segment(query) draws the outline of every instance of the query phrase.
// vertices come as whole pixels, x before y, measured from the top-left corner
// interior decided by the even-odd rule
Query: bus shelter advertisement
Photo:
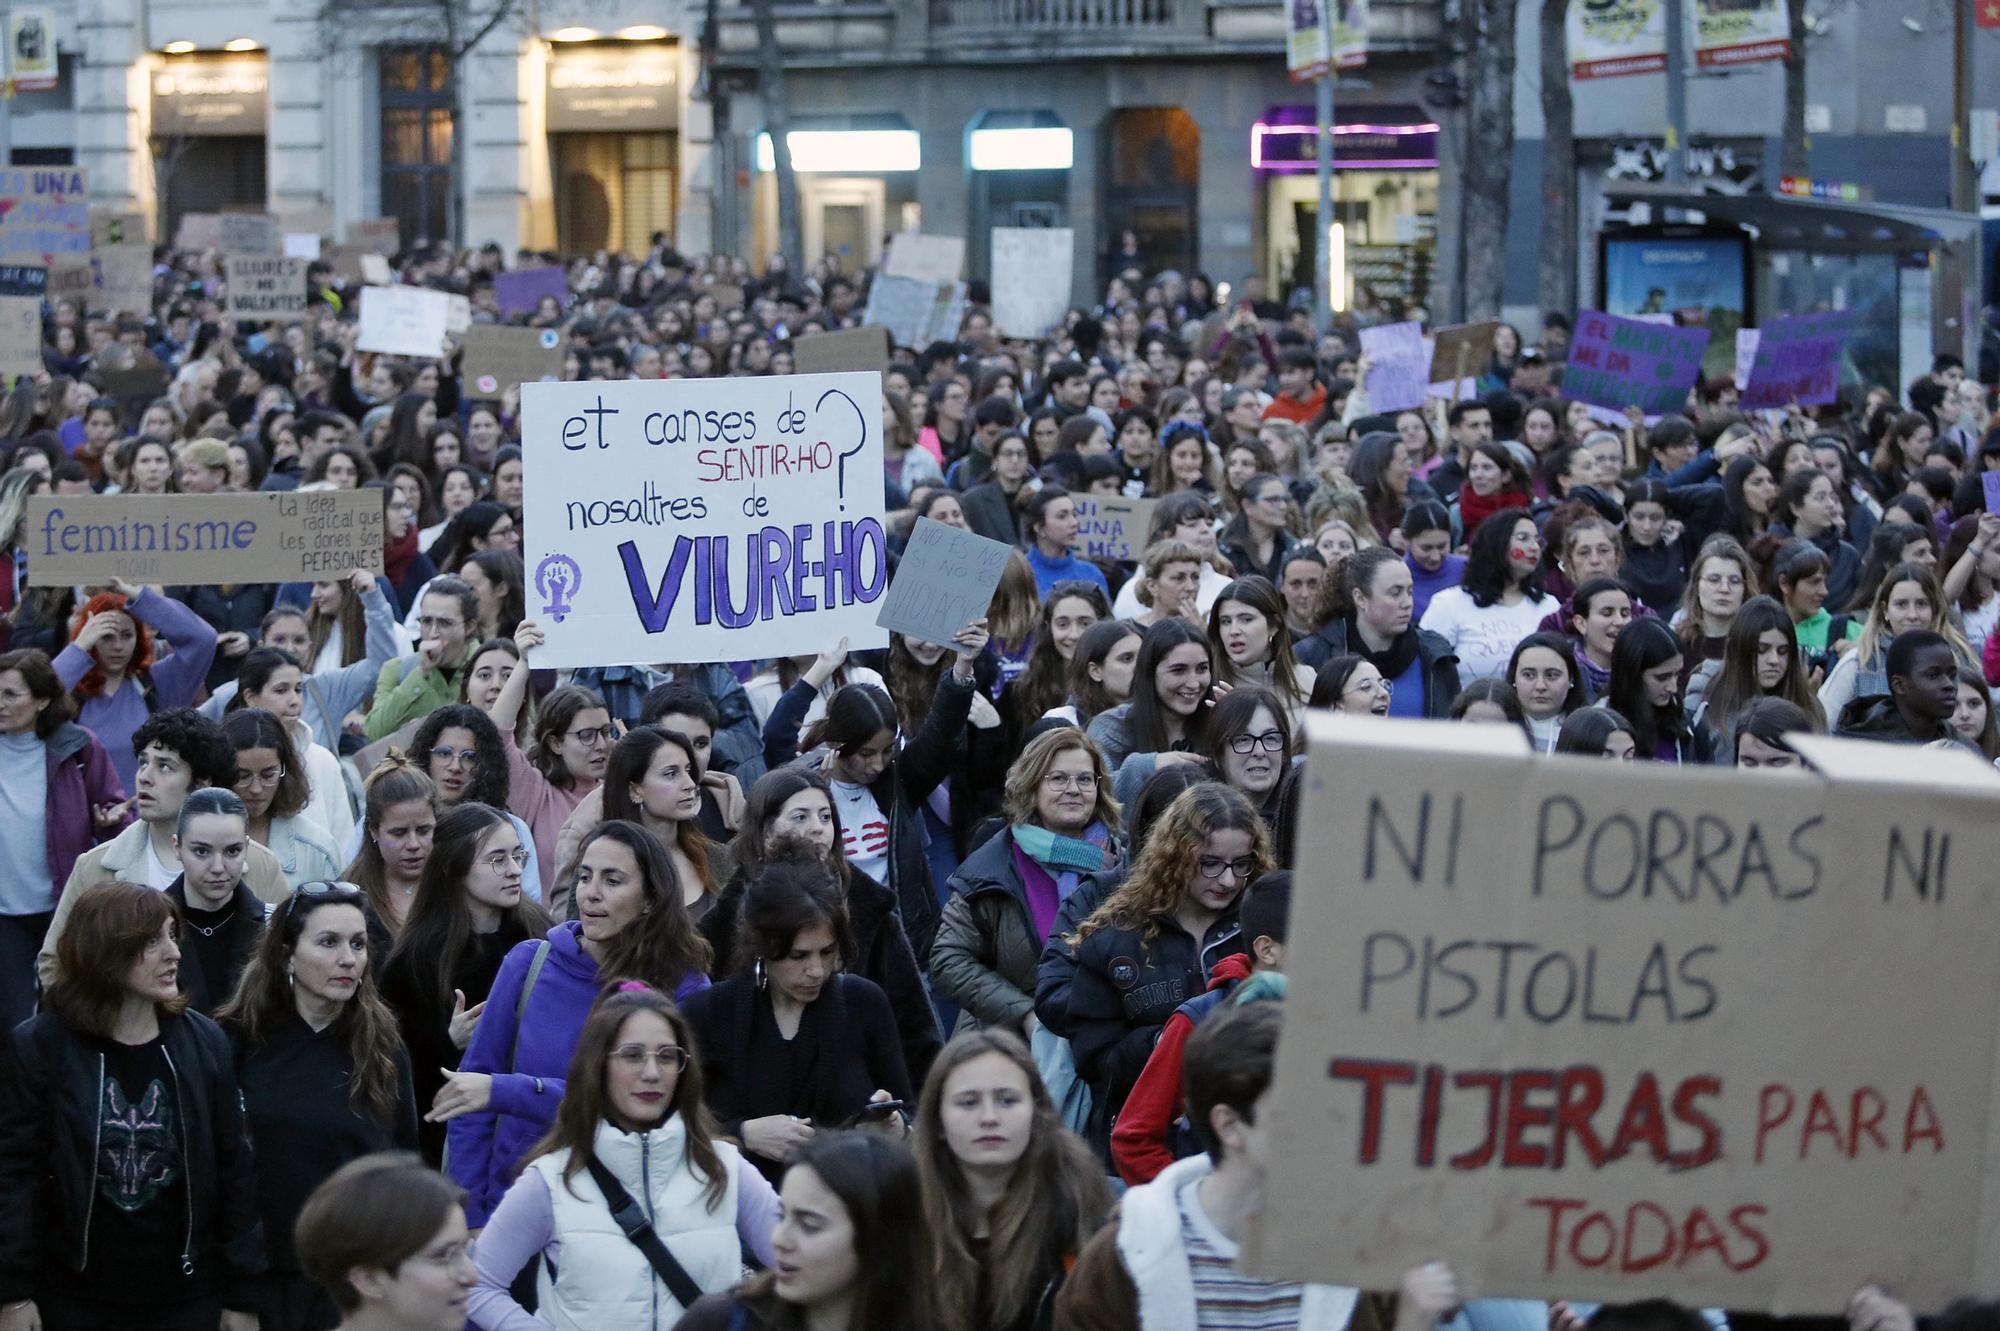
[[[547,631],[537,662],[554,667],[742,660],[814,653],[845,636],[853,649],[886,646],[887,634],[875,622],[887,584],[880,374],[835,373],[748,379],[529,383],[522,386],[525,527],[536,543],[525,551],[530,616]]]

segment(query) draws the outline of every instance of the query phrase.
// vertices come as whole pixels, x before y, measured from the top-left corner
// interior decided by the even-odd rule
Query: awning
[[[1982,222],[1975,216],[1949,210],[1876,203],[1863,204],[1779,196],[1707,194],[1654,183],[1635,183],[1607,187],[1605,196],[1615,203],[1645,203],[1655,208],[1699,212],[1709,217],[1756,228],[1764,245],[1829,253],[1903,253],[1956,245],[1978,237]]]

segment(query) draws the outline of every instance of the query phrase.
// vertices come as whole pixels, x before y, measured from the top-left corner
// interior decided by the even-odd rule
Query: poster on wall
[[[1580,0],[1568,10],[1568,42],[1573,76],[1579,80],[1661,72],[1666,68],[1665,12],[1662,0]],[[1785,59],[1789,55],[1788,20],[1780,0],[1697,0],[1685,9],[1686,44],[1698,69],[1717,69]]]
[[[1368,0],[1290,0],[1288,11],[1287,64],[1293,82],[1306,82],[1320,77],[1330,68],[1356,68],[1366,63],[1369,20]],[[1330,34],[1325,5],[1332,4]]]
[[[1691,43],[1699,69],[1716,69],[1783,60],[1789,56],[1790,47],[1787,15],[1779,0],[1696,0],[1689,13],[1695,28]]]

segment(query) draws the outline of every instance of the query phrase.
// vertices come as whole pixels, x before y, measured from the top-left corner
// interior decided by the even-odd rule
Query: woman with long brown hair
[[[963,1032],[945,1047],[923,1089],[914,1126],[914,1144],[932,1248],[931,1282],[939,1313],[953,1331],[1025,1331],[1048,1323],[1054,1295],[1083,1244],[1108,1216],[1113,1202],[1101,1166],[1084,1143],[1065,1127],[1022,1040],[1010,1031],[990,1028]]]
[[[686,1019],[667,997],[639,981],[623,981],[606,992],[585,1020],[553,1126],[535,1147],[482,1233],[475,1255],[481,1285],[468,1302],[469,1318],[487,1331],[528,1331],[548,1325],[604,1331],[639,1331],[671,1326],[690,1302],[685,1293],[727,1290],[738,1281],[746,1248],[767,1265],[778,1208],[776,1192],[731,1142],[721,1141],[703,1100],[702,1074]],[[615,1220],[625,1200],[636,1200],[682,1279],[670,1282]],[[525,1266],[537,1258],[538,1321],[520,1307],[508,1290]]]
[[[1818,729],[1825,729],[1827,722],[1805,668],[1790,613],[1775,599],[1762,595],[1749,600],[1733,620],[1721,662],[1704,662],[1690,679],[1685,704],[1691,728],[1707,728],[1715,744],[1713,763],[1733,766],[1736,752],[1735,732],[1745,706],[1760,696],[1778,697],[1800,708]]]
[[[436,826],[436,789],[429,776],[395,749],[371,771],[365,783],[363,833],[359,851],[340,876],[362,889],[375,930],[380,959],[386,957],[395,937],[399,935],[431,852]]]
[[[365,896],[351,883],[317,881],[303,884],[276,909],[238,984],[235,996],[216,1016],[232,1043],[252,1147],[257,1161],[257,1195],[271,1267],[264,1277],[260,1331],[314,1331],[331,1324],[335,1311],[325,1293],[302,1273],[290,1241],[295,1221],[312,1191],[346,1163],[377,1151],[416,1147],[417,1121],[410,1064],[394,1017],[380,997],[370,964]]]
[[[591,829],[604,820],[621,819],[642,826],[658,840],[672,862],[690,918],[699,921],[708,913],[723,883],[713,867],[728,858],[725,848],[711,841],[699,825],[702,806],[702,769],[691,738],[664,725],[649,725],[628,732],[613,746],[598,802],[580,804],[563,825],[556,852],[561,863],[552,902],[556,914],[562,914],[569,899],[575,847]]]

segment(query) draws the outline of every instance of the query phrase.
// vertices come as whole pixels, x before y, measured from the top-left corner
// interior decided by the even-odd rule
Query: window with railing
[[[932,0],[930,12],[932,27],[946,27],[1048,31],[1120,30],[1169,26],[1173,21],[1173,0]]]

